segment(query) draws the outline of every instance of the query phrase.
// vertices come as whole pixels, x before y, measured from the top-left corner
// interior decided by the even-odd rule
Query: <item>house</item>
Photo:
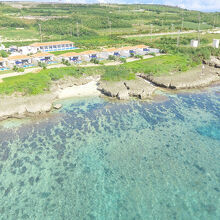
[[[32,61],[32,63],[36,65],[40,62],[46,63],[49,64],[55,63],[54,59],[54,55],[46,52],[40,52],[42,53],[38,53],[31,55]]]
[[[134,54],[133,47],[127,46],[129,47],[125,47],[119,48],[119,52],[118,52],[120,56],[121,57],[126,58],[130,57],[133,52]]]
[[[6,60],[4,58],[0,57],[0,70],[4,70],[8,68],[6,68],[7,64],[6,66]]]
[[[13,66],[22,67],[28,67],[33,66],[31,59],[31,57],[24,55],[18,55],[14,56],[10,56],[7,58],[8,62],[8,66],[11,68],[15,67]]]
[[[81,57],[79,53],[71,52],[67,53],[66,53],[59,56],[60,59],[58,60],[62,61],[63,59],[68,61],[71,62],[75,62],[76,63],[81,61]]]
[[[117,49],[115,48],[108,48],[103,50],[98,54],[98,58],[101,59],[108,59],[110,55],[112,56],[116,56],[120,54],[117,53],[116,55]]]
[[[18,52],[23,55],[33,54],[37,53],[37,48],[29,46],[21,46],[23,47],[18,47]]]
[[[149,51],[149,47],[145,45],[136,45],[138,46],[134,46],[134,50],[137,55],[146,55]]]
[[[69,50],[76,49],[76,47],[75,47],[73,42],[69,41],[58,41],[54,42],[50,42],[36,43],[34,43],[29,46],[37,50],[38,51],[44,52],[59,51]]]
[[[79,54],[81,58],[82,61],[87,61],[88,63],[91,59],[95,58],[98,59],[98,55],[100,52],[95,51],[91,50],[89,51],[84,51],[80,53]]]
[[[160,53],[160,49],[154,48],[149,48],[148,51],[148,53]]]

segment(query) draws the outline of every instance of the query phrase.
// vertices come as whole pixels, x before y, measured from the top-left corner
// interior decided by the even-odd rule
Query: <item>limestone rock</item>
[[[62,104],[57,103],[56,105],[55,103],[53,107],[56,109],[60,109],[62,106]]]
[[[119,91],[118,95],[117,93],[117,98],[120,100],[129,100],[129,94],[127,90],[121,90],[123,91]]]

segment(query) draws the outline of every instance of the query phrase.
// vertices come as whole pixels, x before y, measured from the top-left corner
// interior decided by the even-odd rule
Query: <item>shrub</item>
[[[116,56],[112,55],[109,55],[108,60],[112,60],[115,61],[116,60]]]
[[[89,61],[95,64],[99,64],[99,60],[95,59],[97,58],[93,58]]]
[[[142,59],[143,59],[143,56],[141,55],[135,55],[135,58]]]
[[[62,64],[67,65],[65,66],[70,66],[71,65],[68,60],[66,60],[62,59]]]
[[[13,67],[13,71],[18,72],[24,72],[24,68],[19,67],[15,66]]]
[[[127,62],[126,58],[120,58],[120,62],[125,63]]]
[[[0,56],[4,58],[8,57],[8,55],[6,51],[2,50],[0,52]]]
[[[46,63],[42,62],[38,62],[38,66],[43,68],[44,69],[48,68],[47,67]]]

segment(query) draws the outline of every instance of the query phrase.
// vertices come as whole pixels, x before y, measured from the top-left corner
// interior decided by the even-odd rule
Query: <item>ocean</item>
[[[66,220],[146,220],[150,219],[161,220],[183,219],[190,220],[214,220],[220,219],[220,86],[215,86],[202,90],[175,93],[163,92],[164,100],[147,102],[135,100],[127,102],[115,102],[99,98],[86,98],[62,100],[63,108],[44,117],[21,120],[8,120],[0,123],[0,219],[9,220],[13,219]]]

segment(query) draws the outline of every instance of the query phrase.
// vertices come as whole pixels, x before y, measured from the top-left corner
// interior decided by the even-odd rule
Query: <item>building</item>
[[[29,46],[31,47],[37,50],[37,51],[46,52],[58,51],[71,50],[76,49],[76,47],[75,47],[73,42],[69,41],[59,41],[55,42],[51,42],[35,43],[34,43]]]
[[[145,54],[149,53],[150,50],[148,46],[144,45],[136,45],[138,46],[134,46],[135,53],[138,55],[147,55]]]
[[[21,67],[29,67],[33,66],[31,59],[31,57],[24,55],[19,55],[15,56],[9,56],[7,59],[8,63],[7,61],[7,66],[8,64],[9,68],[13,68],[14,66]]]
[[[4,70],[7,69],[6,66],[6,60],[4,58],[0,57],[0,70]]]
[[[76,63],[81,62],[81,57],[79,53],[71,52],[67,53],[66,53],[59,56],[60,60],[59,58],[60,63],[63,59],[70,62],[74,62]]]
[[[120,57],[127,58],[131,56],[132,54],[133,52],[134,54],[133,47],[127,46],[128,47],[123,47],[118,49],[118,53]]]
[[[215,48],[219,48],[219,39],[213,39],[213,47]]]
[[[101,59],[108,59],[110,55],[111,56],[116,56],[120,54],[115,52],[117,52],[117,48],[108,48],[103,50],[98,54],[98,58]]]
[[[4,45],[0,43],[0,50],[5,50],[5,46]]]
[[[18,53],[20,53],[22,55],[34,54],[37,53],[37,48],[29,46],[21,46],[23,47],[18,47]]]
[[[41,62],[43,63],[50,64],[57,62],[54,59],[54,55],[46,52],[41,52],[43,53],[38,53],[31,55],[32,61],[33,64],[36,65]]]
[[[89,51],[84,51],[80,53],[79,52],[79,56],[80,56],[82,61],[84,61],[88,62],[92,59],[94,59],[92,58],[98,59],[98,55],[99,53],[100,52],[91,50]]]
[[[197,48],[199,43],[198,40],[191,40],[191,47]]]

